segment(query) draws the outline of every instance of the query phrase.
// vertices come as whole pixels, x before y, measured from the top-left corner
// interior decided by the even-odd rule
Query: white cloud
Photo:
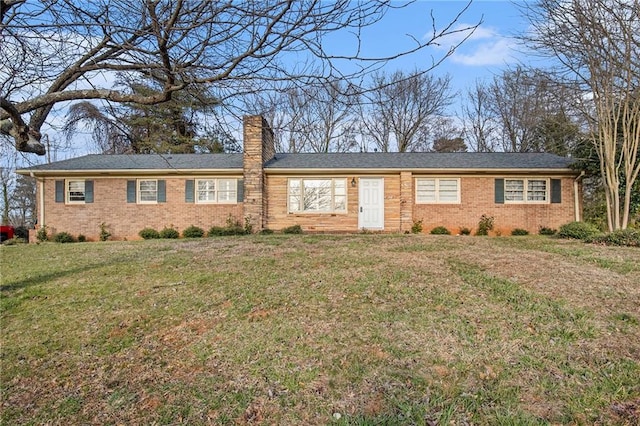
[[[479,66],[504,65],[515,61],[516,50],[515,49],[516,43],[513,39],[500,34],[498,30],[494,28],[486,26],[480,26],[470,35],[468,39],[463,39],[469,34],[462,29],[467,28],[471,25],[461,24],[455,29],[460,31],[445,38],[440,41],[438,48],[446,51],[462,42],[463,42],[449,59],[455,63],[467,66]]]

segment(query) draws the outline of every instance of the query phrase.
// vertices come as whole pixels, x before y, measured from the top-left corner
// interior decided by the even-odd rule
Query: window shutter
[[[561,179],[551,179],[551,203],[561,203],[561,195],[562,191],[561,184]]]
[[[157,183],[157,202],[160,203],[165,203],[166,201],[166,181],[164,180],[158,180]]]
[[[91,180],[86,180],[85,183],[85,203],[93,203],[94,201],[94,182]]]
[[[504,179],[495,179],[495,203],[498,204],[504,204]]]
[[[238,179],[237,182],[237,202],[239,202],[239,203],[244,201],[244,180],[242,179]]]
[[[135,203],[136,201],[136,181],[134,180],[128,180],[127,183],[127,203]]]
[[[194,203],[194,180],[186,180],[185,183],[185,202],[188,203]]]
[[[63,180],[56,180],[55,183],[55,202],[58,203],[63,203],[65,198],[65,181]]]

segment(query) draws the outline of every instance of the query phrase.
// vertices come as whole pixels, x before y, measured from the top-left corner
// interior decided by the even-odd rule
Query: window
[[[158,180],[138,180],[138,199],[139,203],[156,203],[158,200]]]
[[[546,203],[548,200],[548,179],[504,179],[504,202],[521,203]]]
[[[444,203],[455,204],[460,203],[460,180],[457,178],[418,178],[416,181],[416,203]]]
[[[289,191],[288,195],[289,203],[289,212],[346,212],[346,179],[342,178],[326,178],[324,179],[289,179]]]
[[[237,179],[200,179],[196,181],[196,203],[237,203]]]
[[[66,190],[67,198],[67,203],[85,203],[85,180],[68,180],[67,183],[67,192]]]

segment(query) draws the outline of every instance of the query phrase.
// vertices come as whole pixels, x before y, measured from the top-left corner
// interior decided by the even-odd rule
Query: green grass
[[[586,424],[621,425],[639,423],[640,389],[640,249],[595,246],[535,236],[500,238],[365,234],[361,235],[263,235],[184,240],[0,246],[1,285],[0,314],[0,424],[233,424],[446,425],[450,424],[507,425]]]

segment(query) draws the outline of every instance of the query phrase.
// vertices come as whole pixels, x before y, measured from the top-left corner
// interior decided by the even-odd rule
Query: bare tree
[[[491,97],[486,84],[481,81],[476,81],[475,85],[467,91],[466,97],[468,101],[463,105],[462,114],[464,125],[464,132],[472,150],[476,152],[492,152],[496,150],[498,123],[493,114]]]
[[[558,78],[566,84],[580,87],[583,94],[584,111],[590,125],[590,137],[599,158],[601,175],[605,191],[609,230],[624,229],[628,226],[632,190],[640,172],[640,91],[640,8],[637,1],[619,0],[586,0],[582,1],[540,0],[534,4],[522,6],[534,30],[523,38],[535,48],[560,62]]]
[[[450,90],[450,76],[438,77],[416,71],[406,74],[400,70],[390,75],[378,73],[374,76],[371,89],[366,95],[367,100],[364,104],[362,115],[362,127],[364,135],[372,140],[376,147],[384,152],[390,151],[407,152],[428,149],[431,125],[445,113],[445,109],[453,102],[453,96]]]
[[[94,99],[152,105],[170,100],[174,94],[195,84],[215,86],[216,94],[223,103],[241,93],[257,91],[267,85],[285,81],[294,82],[301,87],[319,80],[333,81],[337,78],[362,77],[390,60],[421,50],[442,38],[457,33],[470,34],[476,26],[459,27],[455,24],[470,5],[471,0],[451,22],[438,29],[433,21],[433,30],[427,40],[412,38],[416,45],[406,50],[383,57],[365,57],[360,50],[362,30],[379,22],[392,9],[404,6],[381,0],[363,2],[348,0],[325,1],[307,0],[286,0],[265,2],[243,1],[216,2],[212,1],[126,0],[57,0],[42,2],[27,0],[0,0],[0,57],[4,58],[0,74],[0,130],[14,138],[17,150],[42,154],[46,151],[40,141],[42,127],[55,105],[60,102]],[[148,78],[155,80],[161,89],[151,94],[133,93],[111,86],[111,74],[116,72],[126,75],[131,79]],[[352,38],[352,53],[335,53],[325,49],[325,35],[341,31]],[[337,64],[353,60],[361,66],[347,75],[342,73]],[[449,50],[440,58],[435,58],[431,65],[435,66],[454,50]]]

